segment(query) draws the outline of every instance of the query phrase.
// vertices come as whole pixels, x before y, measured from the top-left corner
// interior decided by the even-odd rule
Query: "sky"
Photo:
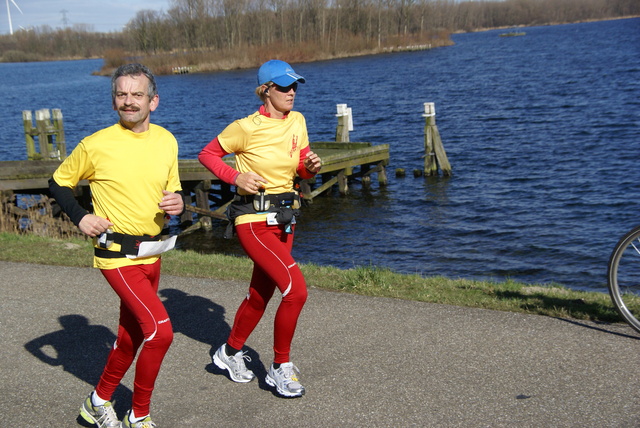
[[[135,16],[138,11],[146,9],[161,11],[167,11],[170,7],[171,0],[13,0],[18,6],[22,13],[18,9],[10,0],[0,0],[0,34],[10,34],[10,29],[7,8],[7,1],[10,9],[10,14],[14,32],[22,28],[27,29],[47,25],[54,29],[60,28],[71,27],[75,24],[86,24],[90,26],[89,31],[106,32],[121,31],[124,25]]]

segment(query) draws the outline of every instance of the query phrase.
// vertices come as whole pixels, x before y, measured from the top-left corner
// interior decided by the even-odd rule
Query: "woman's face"
[[[294,82],[291,86],[283,87],[274,84],[265,92],[266,100],[265,105],[267,110],[271,115],[273,117],[281,117],[289,112],[293,109],[298,83]]]

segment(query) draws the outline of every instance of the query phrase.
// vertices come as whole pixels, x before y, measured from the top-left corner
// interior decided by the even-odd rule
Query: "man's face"
[[[150,121],[149,114],[157,108],[159,101],[158,94],[150,99],[148,93],[149,79],[143,75],[135,76],[121,76],[116,81],[116,92],[114,102],[114,108],[118,113],[122,126],[135,132],[144,132],[148,130]]]

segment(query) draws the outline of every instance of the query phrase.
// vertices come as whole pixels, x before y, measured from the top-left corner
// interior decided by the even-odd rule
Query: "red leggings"
[[[137,265],[101,271],[104,276],[121,300],[118,334],[115,344],[109,355],[102,375],[96,389],[98,396],[109,401],[115,390],[133,362],[139,347],[143,345],[136,363],[132,407],[134,414],[139,417],[148,415],[153,388],[164,357],[173,339],[172,325],[166,310],[157,294],[160,275],[161,260],[149,265]]]
[[[243,249],[254,262],[254,267],[248,295],[241,304],[235,316],[234,323],[227,344],[236,349],[241,349],[263,315],[267,305],[277,287],[283,295],[275,316],[274,325],[274,363],[290,362],[290,349],[299,316],[307,298],[307,289],[303,275],[291,254],[293,235],[285,232],[282,225],[269,226],[264,222],[254,222],[236,226],[236,231]]]

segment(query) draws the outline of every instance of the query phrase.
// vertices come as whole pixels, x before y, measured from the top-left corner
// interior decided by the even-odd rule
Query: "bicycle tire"
[[[640,332],[640,226],[636,226],[621,238],[614,248],[611,254],[608,265],[608,286],[610,295],[616,309],[625,321],[636,331]]]

